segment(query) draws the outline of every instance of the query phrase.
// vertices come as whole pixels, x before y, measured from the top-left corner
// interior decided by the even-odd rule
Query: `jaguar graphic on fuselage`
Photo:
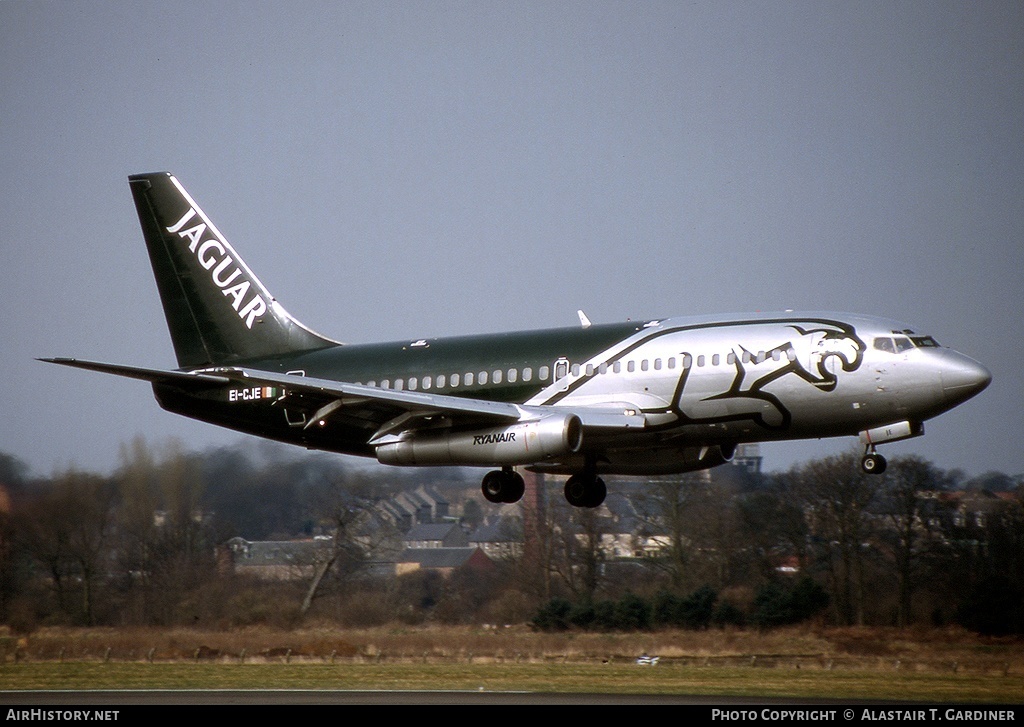
[[[517,502],[525,490],[518,468],[566,476],[565,497],[574,506],[595,507],[605,500],[604,474],[669,474],[713,467],[729,460],[739,443],[859,435],[864,445],[863,469],[878,474],[886,467],[876,445],[923,434],[923,423],[981,392],[992,379],[985,366],[896,321],[860,315],[786,312],[729,316],[672,318],[594,325],[581,313],[579,327],[448,338],[418,338],[385,344],[342,344],[311,331],[285,312],[173,175],[163,172],[128,177],[177,359],[178,369],[144,368],[64,358],[42,360],[149,381],[160,405],[169,411],[252,434],[317,449],[371,457],[389,465],[462,465],[494,468],[483,477],[482,492],[491,502]]]

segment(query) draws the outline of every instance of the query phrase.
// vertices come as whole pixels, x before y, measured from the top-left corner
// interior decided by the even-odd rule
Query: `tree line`
[[[445,488],[466,526],[479,523],[491,506],[480,502],[476,479],[457,470],[354,469],[330,455],[284,456],[270,444],[191,452],[172,442],[156,448],[139,439],[123,447],[119,466],[110,477],[71,469],[46,478],[33,478],[16,458],[0,453],[0,484],[7,499],[0,511],[0,622],[22,632],[44,625],[192,625],[217,628],[260,623],[289,627],[308,622],[353,626],[389,623],[533,623],[537,628],[612,629],[746,627],[765,628],[812,619],[835,625],[960,625],[987,634],[1024,633],[1024,507],[1020,482],[995,471],[972,479],[914,456],[893,458],[884,476],[863,474],[855,452],[811,461],[781,473],[751,474],[729,464],[707,473],[610,481],[608,507],[592,510],[567,507],[554,480],[542,507],[525,520],[525,553],[498,560],[486,571],[385,573],[366,536],[366,515],[387,498],[426,482]],[[225,566],[225,543],[238,534],[252,541],[321,536],[326,554],[302,579],[270,582],[241,577]],[[382,542],[397,535],[385,528],[375,531]]]

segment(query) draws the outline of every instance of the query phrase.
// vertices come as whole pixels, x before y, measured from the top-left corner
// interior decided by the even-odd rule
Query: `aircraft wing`
[[[538,419],[556,412],[576,414],[584,427],[625,428],[643,426],[642,418],[600,408],[532,406],[421,392],[401,391],[294,375],[276,374],[258,370],[236,368],[232,369],[218,369],[214,372],[238,382],[284,387],[290,397],[301,396],[321,404],[309,419],[311,424],[340,410],[381,419],[381,424],[373,439],[416,427],[416,421],[436,417],[448,417],[455,425],[499,425]],[[383,416],[390,411],[392,417],[383,422]]]
[[[309,426],[332,416],[341,416],[361,420],[366,426],[377,425],[374,438],[416,427],[416,423],[439,417],[447,417],[462,424],[487,425],[498,425],[516,422],[530,417],[524,408],[514,404],[408,391],[401,391],[290,374],[278,374],[254,369],[231,368],[217,370],[216,374],[226,376],[232,381],[249,385],[269,385],[284,388],[283,405],[306,412]]]
[[[539,419],[554,413],[575,414],[585,428],[619,429],[644,427],[643,417],[603,408],[532,406],[421,392],[395,390],[290,374],[281,374],[253,369],[226,367],[189,372],[138,367],[66,358],[41,358],[42,361],[195,390],[234,384],[281,387],[285,392],[279,402],[291,411],[305,414],[307,428],[331,417],[343,417],[366,428],[370,434],[369,441],[372,445],[385,436],[416,428],[440,418],[447,419],[450,427],[499,426]]]

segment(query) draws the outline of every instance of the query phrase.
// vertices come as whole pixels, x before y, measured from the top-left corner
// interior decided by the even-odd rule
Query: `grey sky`
[[[116,465],[119,445],[141,432],[156,441],[176,435],[190,448],[232,442],[242,436],[160,411],[146,384],[37,363],[33,357],[58,355],[167,367],[175,362],[126,181],[131,172],[173,171],[272,292],[302,321],[333,338],[356,342],[573,325],[580,307],[596,322],[673,315],[789,308],[862,312],[900,319],[988,365],[995,381],[981,396],[928,424],[926,437],[886,447],[887,454],[918,452],[944,467],[1024,472],[1024,389],[1021,376],[1024,237],[1024,3],[939,1],[894,3],[474,2],[12,2],[0,3],[0,360],[5,376],[1,446],[43,474],[72,464],[105,472]],[[852,439],[763,446],[771,469],[850,446]]]

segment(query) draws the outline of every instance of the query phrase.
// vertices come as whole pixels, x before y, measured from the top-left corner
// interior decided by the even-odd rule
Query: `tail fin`
[[[180,368],[193,368],[333,346],[338,344],[316,334],[291,317],[269,293],[176,179],[166,172],[131,175],[129,180],[178,362]]]

